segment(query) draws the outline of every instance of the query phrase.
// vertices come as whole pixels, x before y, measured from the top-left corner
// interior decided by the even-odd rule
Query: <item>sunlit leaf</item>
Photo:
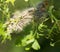
[[[30,43],[34,42],[35,39],[34,38],[29,40],[25,43],[27,44],[31,44]]]
[[[30,48],[25,48],[25,50],[30,50]]]
[[[54,47],[55,43],[50,42],[50,46]]]
[[[38,42],[37,41],[36,39],[32,45],[32,48],[36,50],[40,49],[40,46]]]
[[[11,3],[14,7],[14,4],[15,0],[7,0],[6,3],[12,2]]]
[[[21,41],[23,46],[25,46],[33,42],[35,41],[33,40],[35,40],[33,35],[31,30],[30,34],[23,38],[22,41]]]

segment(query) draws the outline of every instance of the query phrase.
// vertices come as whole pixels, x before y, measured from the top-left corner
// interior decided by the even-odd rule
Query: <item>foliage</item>
[[[37,13],[36,13],[35,15],[33,14],[34,16],[33,16],[33,20],[31,26],[28,26],[27,28],[23,29],[23,31],[19,33],[20,35],[19,38],[18,37],[16,43],[17,46],[24,46],[24,47],[27,47],[24,49],[29,50],[30,48],[33,48],[34,50],[39,50],[41,48],[41,44],[39,42],[41,42],[41,41],[37,41],[41,39],[41,37],[47,39],[47,40],[50,40],[49,43],[51,46],[54,46],[60,40],[60,37],[59,34],[60,34],[60,19],[58,19],[60,17],[60,14],[59,15],[58,14],[56,15],[56,13],[55,12],[57,12],[57,10],[58,10],[58,13],[59,13],[60,9],[58,10],[59,7],[58,8],[56,7],[56,5],[54,4],[54,1],[52,2],[52,4],[49,5],[47,8],[45,8],[47,11],[46,12],[43,12],[40,10],[40,12],[38,10]],[[15,0],[13,0],[11,1],[11,0],[4,0],[4,1],[1,0],[0,2],[1,2],[1,5],[0,5],[1,8],[0,10],[1,11],[2,15],[1,15],[1,20],[0,20],[0,36],[2,36],[3,37],[3,41],[2,42],[4,42],[5,41],[5,39],[11,39],[10,31],[6,31],[6,28],[4,27],[5,26],[4,23],[5,21],[8,21],[10,19],[10,11],[9,11],[9,7],[8,7],[9,2],[11,2],[12,5],[14,5]],[[40,14],[43,14],[43,15],[38,17],[36,15],[38,13],[40,15]],[[54,9],[57,8],[57,10]],[[48,15],[46,13],[48,13]],[[57,16],[59,17],[57,18]],[[38,8],[41,9],[41,8]],[[18,32],[17,35],[18,35]],[[47,8],[49,8],[47,9]],[[13,22],[13,20],[12,21]],[[54,4],[54,5],[53,5]],[[39,5],[40,6],[40,5]],[[35,9],[36,10],[36,9]],[[46,15],[47,15],[47,16]],[[8,24],[9,25],[9,24]],[[28,30],[27,30],[28,29]],[[22,35],[22,36],[21,36]]]
[[[10,15],[9,6],[9,2],[13,3],[11,4],[14,5],[14,1],[16,0],[0,0],[0,15],[1,13],[0,18],[0,36],[2,36],[2,43],[3,43],[5,39],[11,39],[11,35],[6,31],[5,32],[4,24],[6,21],[10,19]]]
[[[60,21],[60,20],[57,19],[57,17],[53,14],[55,9],[54,9],[55,6],[53,5],[53,3],[49,5],[48,9],[47,9],[48,11],[47,11],[49,16],[48,17],[46,17],[46,14],[44,13],[44,16],[41,17],[41,16],[39,16],[40,18],[37,17],[36,19],[34,18],[34,20],[33,20],[33,25],[32,26],[33,26],[32,30],[30,30],[30,33],[28,35],[24,36],[24,38],[22,39],[23,41],[17,42],[17,46],[21,45],[20,46],[27,46],[28,48],[26,50],[29,50],[32,47],[33,49],[37,50],[41,48],[41,46],[39,46],[40,44],[38,42],[41,42],[41,41],[38,41],[38,39],[41,39],[40,37],[47,39],[51,41],[49,42],[51,46],[54,46],[57,43],[57,41],[59,41],[60,39],[56,38],[56,35],[57,37],[60,37],[59,35],[60,34],[59,32],[60,32],[59,25],[56,25],[60,23],[59,21]],[[40,13],[37,13],[40,14]],[[36,20],[34,21],[34,20]],[[19,38],[17,40],[18,40]],[[36,17],[36,16],[35,17]],[[37,18],[38,18],[38,19]],[[59,22],[59,23],[58,22]],[[31,33],[32,32],[32,33]],[[27,34],[27,33],[26,33]],[[30,37],[31,37],[31,38]],[[30,38],[30,39],[29,39]],[[21,40],[21,39],[20,40]],[[20,44],[19,44],[20,43]]]

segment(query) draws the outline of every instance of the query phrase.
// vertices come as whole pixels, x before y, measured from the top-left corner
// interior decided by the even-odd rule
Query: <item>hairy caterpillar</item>
[[[36,21],[40,20],[38,19],[45,15],[46,17],[47,15],[47,11],[46,6],[48,5],[48,1],[44,1],[44,2],[38,4],[36,8],[36,10],[34,7],[30,8],[27,9],[20,12],[21,11],[18,11],[14,13],[12,18],[8,21],[5,23],[6,28],[7,26],[7,31],[11,33],[14,31],[19,31],[19,32],[23,30],[23,28],[31,22],[34,16],[37,17],[33,19]]]
[[[19,31],[19,32],[23,30],[23,28],[29,24],[32,20],[33,16],[32,14],[34,10],[34,8],[31,8],[27,9],[23,11],[19,12],[21,11],[17,11],[14,13],[12,18],[9,18],[11,19],[4,24],[7,28],[6,30],[11,33],[14,31]]]

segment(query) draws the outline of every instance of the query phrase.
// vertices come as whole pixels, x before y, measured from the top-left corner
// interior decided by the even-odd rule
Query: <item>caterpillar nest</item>
[[[28,9],[24,9],[26,10],[19,12],[21,11],[15,11],[17,12],[13,13],[13,17],[11,18],[9,18],[11,19],[4,24],[4,25],[6,28],[7,32],[12,33],[15,31],[16,32],[21,32],[25,26],[26,27],[29,23],[30,25],[30,22],[32,22],[33,15],[32,14],[34,10],[34,8],[30,8]]]

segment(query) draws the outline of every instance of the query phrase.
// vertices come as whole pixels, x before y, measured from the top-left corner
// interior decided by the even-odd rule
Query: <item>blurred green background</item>
[[[29,4],[30,4],[31,7],[35,6],[34,7],[42,0],[29,0],[29,3],[28,2],[25,2],[25,0],[16,0],[15,3],[15,5],[13,7],[10,3],[9,7],[12,8],[9,10],[13,11],[18,10],[22,10],[29,7]]]

